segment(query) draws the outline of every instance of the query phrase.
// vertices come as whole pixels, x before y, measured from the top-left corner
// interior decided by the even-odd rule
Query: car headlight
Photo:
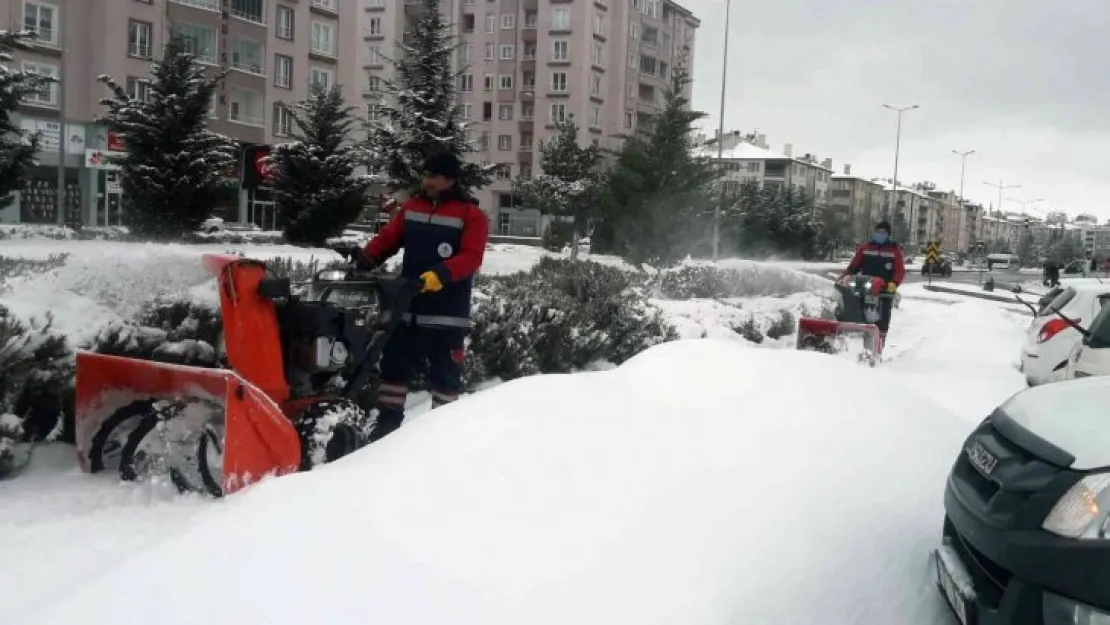
[[[1042,528],[1057,535],[1069,538],[1092,539],[1105,539],[1110,528],[1110,472],[1086,476],[1070,488],[1057,502],[1042,523]]]
[[[1046,591],[1043,598],[1043,625],[1110,625],[1110,614],[1086,605]]]

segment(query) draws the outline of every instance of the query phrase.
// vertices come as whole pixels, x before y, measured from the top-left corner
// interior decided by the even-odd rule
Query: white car
[[[1105,306],[1088,327],[1088,334],[1072,348],[1066,371],[1066,379],[1070,380],[1096,376],[1105,376],[1110,375],[1110,306]],[[1107,303],[1110,303],[1110,298],[1106,298]]]
[[[1110,303],[1110,283],[1089,282],[1085,281],[1065,284],[1053,300],[1042,308],[1029,327],[1026,341],[1021,352],[1021,370],[1025,375],[1027,383],[1031,386],[1064,380],[1067,376],[1074,348],[1083,338],[1083,334],[1071,326],[1069,322],[1055,313],[1054,308],[1083,328],[1088,328],[1106,303]]]

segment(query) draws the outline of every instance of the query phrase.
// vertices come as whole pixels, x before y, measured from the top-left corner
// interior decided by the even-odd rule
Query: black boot
[[[404,419],[404,414],[402,410],[390,409],[379,409],[378,416],[369,436],[369,442],[373,443],[377,441],[396,430],[401,426]]]

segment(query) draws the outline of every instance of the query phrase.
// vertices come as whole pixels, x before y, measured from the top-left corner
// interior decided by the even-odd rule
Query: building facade
[[[761,134],[745,135],[736,131],[725,134],[720,147],[716,138],[698,137],[695,142],[697,155],[719,162],[723,172],[726,189],[737,190],[744,182],[755,181],[765,187],[780,188],[792,187],[814,199],[817,205],[827,205],[831,197],[829,192],[833,174],[831,158],[819,162],[815,155],[807,154],[797,157],[791,144],[786,144],[782,152],[773,151],[767,143],[766,136]]]
[[[0,211],[0,222],[79,223],[92,227],[121,224],[122,196],[113,170],[103,155],[122,147],[95,119],[104,111],[98,100],[110,94],[97,77],[108,74],[137,98],[146,98],[150,88],[143,81],[170,35],[179,34],[200,63],[215,72],[225,67],[229,72],[210,108],[210,130],[239,140],[245,147],[278,143],[290,134],[292,119],[283,104],[306,98],[311,82],[325,86],[342,85],[349,102],[361,99],[359,22],[362,6],[345,0],[85,0],[0,0],[0,17],[11,30],[33,30],[39,35],[32,50],[16,52],[13,67],[50,75],[58,82],[21,104],[17,117],[22,128],[42,132],[42,151],[25,187],[12,207]],[[244,189],[238,206],[229,206],[227,217],[269,226],[273,221],[272,204],[263,191]],[[65,164],[65,214],[57,212],[58,164]]]
[[[674,67],[682,61],[692,68],[696,30],[701,23],[687,10],[670,0],[594,0],[586,3],[549,0],[443,0],[439,7],[456,30],[459,46],[457,56],[460,102],[477,161],[499,165],[494,183],[476,192],[496,234],[515,236],[540,236],[544,222],[537,211],[524,206],[510,193],[512,178],[540,174],[539,145],[553,135],[555,122],[572,117],[580,128],[580,141],[618,148],[619,137],[648,124],[661,109]],[[418,4],[413,0],[363,0],[364,74],[360,83],[371,115],[386,80],[392,79],[391,59]]]
[[[842,174],[834,174],[830,176],[829,207],[840,211],[851,219],[854,236],[864,241],[876,223],[882,218],[885,200],[885,194],[883,185],[872,180],[852,174],[850,165],[845,165]]]

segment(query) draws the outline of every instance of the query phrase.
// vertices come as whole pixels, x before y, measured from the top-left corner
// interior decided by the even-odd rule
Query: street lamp
[[[997,189],[998,191],[998,202],[996,210],[1002,213],[1002,194],[1004,190],[1011,189],[1020,188],[1022,185],[1004,185],[1002,179],[997,184],[989,182],[983,182],[987,185]]]
[[[897,107],[887,104],[883,104],[883,107],[896,112],[897,116],[896,145],[894,161],[894,170],[892,186],[893,186],[892,197],[892,207],[896,209],[898,202],[897,194],[898,190],[898,176],[900,149],[900,140],[902,121],[902,114],[907,111],[920,108],[917,104],[905,107]]]
[[[961,171],[958,204],[960,208],[959,222],[960,226],[960,231],[957,240],[957,252],[960,252],[960,241],[963,237],[965,233],[966,209],[964,206],[964,184],[966,168],[966,158],[970,155],[974,154],[976,150],[969,150],[962,152],[956,150],[952,150],[953,153],[961,157]],[[968,238],[970,245],[970,234]]]
[[[722,68],[721,89],[717,138],[718,150],[717,165],[721,168],[723,161],[724,134],[724,120],[726,97],[728,59],[729,25],[731,0],[726,0],[726,12],[724,22],[724,40],[722,56]],[[722,180],[720,195],[714,212],[712,256],[715,261],[719,259],[720,243],[720,226],[722,206],[725,198],[725,186]]]
[[[1040,198],[1032,200],[1023,200],[1015,198],[1007,198],[1008,200],[1017,202],[1022,205],[1022,214],[1024,215],[1026,212],[1026,205],[1033,204],[1039,202],[1044,201],[1044,198]]]

